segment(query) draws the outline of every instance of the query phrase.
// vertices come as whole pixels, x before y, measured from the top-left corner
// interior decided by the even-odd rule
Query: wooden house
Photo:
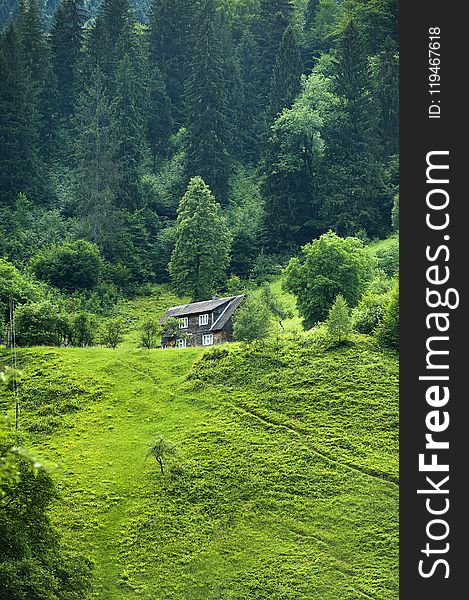
[[[161,345],[165,348],[175,346],[181,348],[188,346],[209,346],[225,342],[232,341],[232,317],[244,299],[243,295],[222,298],[214,297],[210,300],[177,306],[170,308],[160,320],[164,331],[164,325],[171,317],[179,320],[179,330],[175,333],[171,331],[163,334]]]

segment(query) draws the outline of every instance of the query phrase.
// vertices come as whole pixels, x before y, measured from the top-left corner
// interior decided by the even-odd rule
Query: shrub
[[[367,291],[362,297],[358,305],[352,310],[352,326],[357,332],[365,334],[371,334],[382,319],[384,315],[389,299],[385,294],[377,294]]]
[[[395,232],[399,230],[399,194],[398,194],[394,197],[394,201],[391,214],[391,220],[392,228]]]
[[[29,346],[42,345],[57,346],[65,343],[69,340],[70,332],[70,324],[67,316],[60,312],[57,306],[48,301],[31,303],[18,307],[15,316],[16,332],[18,345],[23,346]]]
[[[271,330],[271,312],[263,300],[250,296],[241,306],[234,317],[233,330],[233,335],[235,340],[246,342],[250,342],[267,338]]]
[[[142,327],[141,335],[140,339],[141,343],[141,347],[148,349],[155,348],[157,344],[160,331],[160,326],[154,319],[149,319],[145,321]]]
[[[71,329],[70,343],[74,346],[84,347],[93,345],[96,333],[96,320],[93,315],[85,312],[80,312],[72,317],[70,321],[70,331]]]
[[[93,244],[83,240],[80,240],[53,246],[37,255],[32,262],[32,267],[37,277],[63,290],[71,291],[95,288],[99,284],[103,263],[102,258],[97,247]]]
[[[399,350],[399,285],[397,283],[391,293],[390,300],[385,313],[381,322],[376,330],[376,338],[381,346],[395,350]]]
[[[119,319],[111,319],[106,322],[103,327],[101,334],[101,340],[104,345],[110,348],[115,349],[123,340],[123,335],[124,327],[123,322]]]

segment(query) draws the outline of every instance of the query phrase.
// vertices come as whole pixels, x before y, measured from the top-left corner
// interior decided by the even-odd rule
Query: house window
[[[202,337],[202,345],[205,346],[213,345],[213,334],[209,333],[211,334],[204,334]]]
[[[189,322],[188,317],[184,317],[179,320],[179,328],[182,329],[187,329],[189,324]]]
[[[201,326],[208,325],[209,321],[209,314],[201,314],[203,315],[199,315],[199,326]]]
[[[178,348],[186,348],[187,346],[187,339],[183,338],[185,339],[178,339],[176,342],[177,349]]]

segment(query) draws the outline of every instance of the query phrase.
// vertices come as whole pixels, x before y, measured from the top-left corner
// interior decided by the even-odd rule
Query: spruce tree
[[[355,234],[362,230],[366,231],[370,236],[385,235],[389,229],[392,197],[384,187],[384,169],[379,160],[379,147],[377,133],[377,119],[376,104],[370,93],[371,83],[368,59],[364,51],[361,33],[352,19],[344,27],[338,37],[333,79],[335,91],[340,99],[340,106],[334,119],[328,124],[326,157],[327,171],[324,175],[325,187],[325,199],[323,213],[328,225],[341,234]]]
[[[305,22],[305,30],[310,31],[314,25],[319,5],[320,0],[308,0],[306,9]]]
[[[53,64],[58,90],[58,98],[57,107],[60,115],[65,121],[72,115],[77,91],[77,74],[80,55],[84,37],[83,27],[85,22],[85,13],[83,7],[83,0],[61,0],[54,17],[54,21],[51,33],[51,43],[53,54]]]
[[[173,118],[175,125],[181,126],[185,121],[184,89],[191,70],[190,64],[192,51],[193,35],[192,31],[194,14],[194,2],[190,0],[153,0],[149,14],[149,29],[150,63],[151,69],[158,69],[162,75],[171,104]]]
[[[249,30],[243,34],[237,50],[242,87],[240,101],[240,111],[241,115],[239,131],[238,135],[242,158],[252,163],[258,158],[260,138],[262,131],[262,103],[261,70],[259,48],[255,38]]]
[[[190,295],[193,300],[200,300],[209,299],[223,282],[229,262],[230,246],[230,235],[225,218],[221,214],[220,206],[214,197],[209,188],[200,177],[193,177],[189,183],[188,188],[179,205],[176,229],[176,244],[170,260],[169,269],[172,281],[179,293]]]
[[[291,22],[293,7],[291,0],[260,0],[260,12],[256,27],[257,39],[260,47],[263,73],[264,88],[268,93],[268,90],[279,47],[285,30]]]
[[[382,149],[382,158],[385,159],[394,154],[398,153],[399,145],[399,60],[396,45],[389,36],[385,41],[383,49],[373,60],[373,92],[377,102],[378,108],[380,146]]]
[[[274,67],[271,85],[270,102],[269,110],[271,117],[275,118],[284,108],[289,108],[300,91],[301,85],[300,79],[303,69],[302,59],[294,28],[290,25],[284,32]]]
[[[48,160],[55,150],[57,131],[56,108],[57,85],[52,65],[52,55],[50,46],[44,31],[37,0],[23,0],[20,5],[20,11],[17,22],[17,26],[21,52],[26,66],[29,71],[32,84],[31,92],[36,106],[36,112],[39,117],[39,135],[41,142],[40,146],[42,158]]]
[[[74,122],[76,134],[75,155],[75,176],[77,184],[77,212],[87,226],[89,239],[100,246],[105,255],[109,255],[109,240],[116,213],[115,205],[120,181],[120,169],[116,159],[117,145],[114,134],[115,106],[111,104],[103,86],[103,77],[100,71],[96,70],[85,88],[79,95]]]
[[[117,204],[122,208],[132,211],[141,207],[141,195],[139,182],[141,167],[145,151],[145,146],[149,97],[148,82],[145,77],[145,57],[136,47],[126,45],[126,50],[118,66],[116,78],[114,134],[117,141],[116,160],[119,164],[121,173],[117,198]],[[121,42],[126,44],[126,36]]]
[[[216,26],[213,0],[203,0],[199,6],[196,33],[192,57],[191,74],[186,91],[187,123],[189,139],[188,156],[188,177],[201,176],[222,204],[227,201],[229,172],[228,137],[230,112],[227,101],[226,78],[219,34]]]
[[[30,72],[22,54],[17,29],[11,24],[7,31],[0,38],[0,201],[0,205],[11,205],[21,191],[33,199],[38,188],[38,173],[39,169],[38,150],[38,141],[39,119],[37,112],[36,98]]]

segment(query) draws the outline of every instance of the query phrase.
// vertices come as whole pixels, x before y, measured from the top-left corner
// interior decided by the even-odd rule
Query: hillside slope
[[[154,600],[235,600],[356,599],[397,600],[397,361],[360,341],[354,346],[323,353],[305,338],[300,342],[285,339],[279,349],[272,345],[242,349],[237,345],[225,346],[204,354],[202,349],[171,350],[43,349],[22,350],[22,426],[30,430],[36,454],[57,464],[52,473],[61,491],[52,515],[65,537],[66,543],[87,553],[95,562],[94,597],[103,600],[146,598]],[[178,447],[177,455],[168,459],[164,477],[153,459],[144,460],[148,449],[159,433]],[[9,408],[10,397],[3,395],[1,409]]]

